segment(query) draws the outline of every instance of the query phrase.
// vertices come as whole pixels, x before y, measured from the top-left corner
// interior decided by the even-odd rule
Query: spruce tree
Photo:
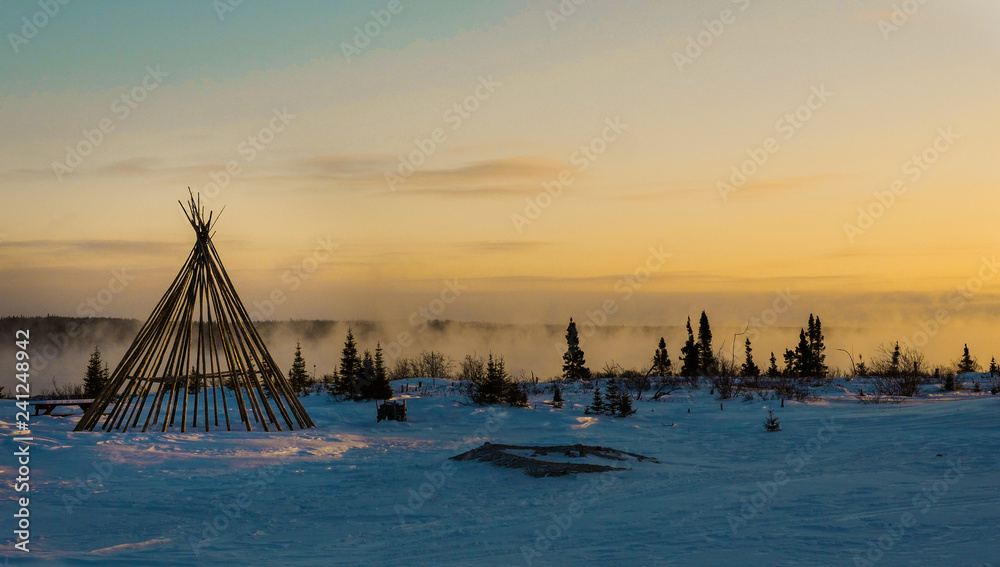
[[[506,384],[504,396],[504,403],[513,407],[529,407],[527,393],[523,385],[508,377],[506,380]]]
[[[361,370],[361,362],[358,356],[357,346],[354,338],[352,329],[349,327],[346,337],[341,357],[340,368],[339,382],[337,386],[337,393],[343,395],[355,397],[360,393],[358,387],[358,380]]]
[[[859,354],[858,357],[859,361],[855,368],[855,371],[858,377],[865,377],[868,375],[869,371],[866,365],[863,360],[863,356]]]
[[[364,399],[376,399],[374,388],[375,384],[375,369],[373,356],[370,351],[366,349],[363,354],[360,373],[358,377],[358,385],[359,395],[355,398]]]
[[[502,355],[493,358],[491,353],[487,366],[487,380],[499,387],[500,397],[500,402],[515,407],[528,407],[528,402],[527,394],[522,386],[508,375],[505,369],[505,363]]]
[[[311,381],[306,368],[306,364],[302,356],[300,343],[297,342],[293,364],[288,374],[289,384],[295,393],[300,394],[307,391],[310,386]]]
[[[626,417],[637,412],[633,408],[631,397],[627,389],[620,387],[615,379],[611,379],[609,383],[607,396],[605,402],[605,414],[618,417]]]
[[[813,376],[815,372],[815,360],[813,351],[811,338],[815,329],[815,317],[810,313],[806,329],[800,329],[800,342],[796,348],[796,354],[800,370],[801,376]],[[803,337],[806,343],[803,346]]]
[[[500,355],[495,359],[490,352],[487,363],[485,390],[483,394],[484,403],[489,404],[499,404],[503,403],[506,391],[506,386],[507,376],[505,370],[504,363]]]
[[[554,387],[552,402],[552,406],[555,408],[564,408],[564,401],[559,387],[557,383]]]
[[[991,378],[1000,373],[1000,369],[996,362],[995,357],[993,357],[990,364],[989,369],[990,376]]]
[[[811,346],[804,330],[800,328],[799,342],[795,349],[794,354],[796,373],[796,377],[804,377],[814,375],[815,365]]]
[[[84,383],[84,395],[88,398],[96,398],[101,392],[107,384],[108,378],[108,372],[102,361],[99,346],[95,345],[94,350],[90,358],[86,369]]]
[[[600,391],[599,385],[595,384],[592,403],[585,408],[585,414],[601,415],[605,413],[605,404],[604,399]]]
[[[771,378],[775,378],[780,377],[781,373],[778,368],[775,355],[773,351],[770,354],[770,363],[769,367],[767,371],[767,376]]]
[[[190,376],[187,386],[187,395],[194,395],[200,393],[204,385],[203,380],[198,377],[195,366],[191,366],[189,372]]]
[[[768,407],[768,416],[764,423],[764,427],[766,431],[771,432],[781,431],[779,419],[775,416],[772,409]]]
[[[976,360],[970,356],[970,352],[966,343],[963,350],[963,354],[958,364],[957,371],[960,374],[974,372],[978,369],[979,366]]]
[[[815,319],[811,313],[808,325],[808,335],[810,351],[809,370],[809,374],[819,377],[825,377],[829,368],[825,363],[825,347],[820,318],[816,315]]]
[[[616,379],[611,378],[606,381],[605,408],[613,413],[615,404],[616,404],[621,391],[620,385]]]
[[[627,389],[623,388],[619,385],[617,380],[612,378],[606,382],[607,389],[607,393],[602,396],[599,386],[595,385],[594,397],[592,403],[585,408],[585,414],[604,415],[616,417],[626,417],[637,412],[633,407],[631,397]]]
[[[901,352],[898,340],[895,344],[893,352],[891,356],[890,363],[890,376],[898,376],[900,373]]]
[[[753,362],[751,343],[748,337],[745,342],[745,361],[741,368],[741,374],[746,377],[759,377],[761,372],[758,366]]]
[[[655,376],[662,377],[670,376],[671,370],[671,361],[668,354],[664,338],[662,336],[659,342],[658,349],[655,351],[653,359],[652,370]]]
[[[702,375],[708,376],[715,374],[717,370],[717,366],[714,352],[712,348],[712,334],[706,312],[703,311],[700,318],[698,335],[699,365]]]
[[[784,360],[784,365],[783,376],[791,378],[796,378],[800,376],[800,370],[798,366],[797,356],[795,352],[787,348],[783,356]]]
[[[329,394],[336,394],[340,378],[339,375],[338,369],[335,365],[333,372],[330,374],[324,375],[322,379],[323,389]]]
[[[945,378],[943,389],[946,391],[955,391],[959,389],[953,374],[949,372]]]
[[[374,399],[385,400],[390,400],[393,396],[393,391],[385,364],[380,343],[378,341],[374,357],[374,381],[371,392]]]
[[[694,378],[699,376],[701,358],[699,350],[699,344],[695,342],[694,336],[691,324],[690,317],[688,317],[686,326],[688,337],[684,345],[681,350],[681,355],[682,367],[680,372],[682,377],[689,378]]]
[[[473,376],[471,382],[467,387],[466,394],[472,402],[478,405],[490,405],[505,404],[517,407],[526,407],[528,403],[527,391],[507,374],[503,357],[499,355],[495,357],[490,352],[486,365],[484,375]]]
[[[575,322],[571,317],[565,337],[567,342],[567,350],[563,357],[564,362],[563,367],[563,380],[578,380],[585,379],[590,377],[590,372],[586,365],[583,351],[579,346],[579,338]]]

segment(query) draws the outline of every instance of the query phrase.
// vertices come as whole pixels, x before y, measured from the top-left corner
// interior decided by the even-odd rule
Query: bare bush
[[[875,356],[871,360],[869,383],[870,387],[868,393],[859,388],[858,399],[864,403],[882,403],[898,401],[903,398],[915,397],[919,394],[921,382],[929,376],[925,356],[911,346],[901,347],[897,341],[892,347],[880,345]]]
[[[764,376],[756,375],[758,376],[744,376],[739,378],[743,390],[759,390],[765,387],[766,379]]]
[[[621,381],[624,389],[633,395],[635,400],[640,400],[643,394],[651,389],[652,383],[648,373],[642,374],[636,371],[627,371],[626,375],[624,375]]]
[[[445,379],[450,378],[450,373],[454,366],[453,361],[448,357],[442,353],[437,351],[423,351],[414,359],[410,361],[411,367],[411,371],[415,377],[420,377],[441,378]]]
[[[49,399],[64,399],[85,398],[85,389],[83,384],[64,384],[60,386],[55,383],[55,378],[52,378],[52,385],[50,389],[46,389],[41,392],[42,396]]]
[[[740,367],[731,359],[726,359],[720,346],[719,350],[716,354],[716,359],[715,371],[718,376],[723,377],[734,377],[740,375]]]
[[[876,354],[871,360],[869,368],[870,373],[876,376],[886,377],[897,376],[909,376],[921,378],[928,376],[928,369],[924,355],[911,346],[902,347],[897,343],[891,346],[883,344],[878,347]]]
[[[465,381],[473,382],[482,380],[486,374],[486,361],[483,357],[474,355],[466,355],[464,360],[460,363],[459,368],[458,379]]]
[[[622,366],[613,360],[605,361],[605,362],[601,370],[594,375],[594,378],[616,378],[620,376],[624,370]]]
[[[404,357],[400,357],[395,360],[392,367],[389,371],[388,375],[390,380],[400,380],[414,377],[412,373],[412,365],[410,359]]]
[[[776,396],[780,399],[789,399],[799,401],[803,401],[807,399],[809,394],[808,388],[797,379],[785,376],[770,378],[762,381],[766,388],[774,391]]]
[[[876,378],[877,387],[883,392],[890,395],[905,397],[913,397],[919,394],[920,378],[916,375],[907,374],[899,377]]]
[[[649,377],[651,373],[651,368],[629,368],[627,369],[623,369],[619,376],[624,379]]]
[[[543,392],[544,388],[539,387],[537,377],[523,369],[518,369],[510,373],[510,378],[521,387],[523,391],[530,395],[536,395]]]
[[[654,379],[654,385],[655,389],[651,397],[654,400],[658,400],[665,396],[669,396],[672,392],[682,388],[685,379],[677,377],[661,377]]]
[[[919,392],[920,377],[896,375],[898,376],[874,376],[867,378],[870,386],[869,391],[865,392],[862,388],[859,388],[857,396],[862,403],[874,404],[898,402],[905,398],[916,396]]]
[[[902,352],[901,366],[904,374],[910,376],[921,378],[926,378],[929,373],[926,361],[924,354],[911,347],[906,347]]]
[[[614,360],[605,361],[603,368],[598,372],[593,374],[593,378],[616,379],[620,379],[624,389],[634,395],[635,399],[639,400],[644,392],[648,391],[652,386],[650,378],[651,368],[625,368]]]
[[[724,400],[740,395],[742,389],[742,385],[740,381],[731,375],[723,375],[713,378],[712,382],[717,394],[717,399]]]

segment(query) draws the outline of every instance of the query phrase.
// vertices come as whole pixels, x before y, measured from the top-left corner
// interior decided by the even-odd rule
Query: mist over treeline
[[[457,363],[467,355],[502,355],[511,374],[548,380],[559,375],[566,346],[565,336],[569,315],[562,324],[476,322],[448,320],[413,321],[405,320],[314,320],[262,321],[254,323],[275,360],[286,371],[291,365],[296,344],[301,343],[308,370],[319,378],[332,372],[339,361],[347,329],[352,328],[360,352],[381,346],[389,364],[399,357],[413,358],[426,350],[439,351]],[[96,345],[100,347],[103,359],[113,371],[144,322],[127,318],[23,317],[0,317],[0,335],[10,340],[0,341],[0,360],[13,360],[15,331],[25,329],[30,331],[31,378],[33,394],[57,386],[82,383],[88,358]],[[683,318],[670,325],[616,325],[590,320],[586,315],[576,318],[588,367],[598,372],[611,360],[625,368],[641,368],[649,364],[661,335],[666,341],[668,352],[676,367],[686,334]],[[765,364],[772,350],[780,362],[785,348],[794,348],[799,330],[807,321],[751,329],[746,335],[733,336],[746,330],[746,325],[716,324],[713,319],[714,348],[726,358],[732,357],[738,365],[743,359],[743,341],[750,336],[757,364]],[[828,364],[832,370],[850,368],[849,356],[839,350],[844,349],[870,360],[878,346],[901,340],[905,342],[913,327],[896,323],[892,328],[872,325],[864,327],[830,325],[824,317]],[[991,345],[973,341],[984,332],[975,325],[946,325],[936,332],[933,341],[921,347],[931,365],[946,365],[957,359],[966,341],[984,368],[994,354]],[[0,377],[0,384],[13,391],[13,374]],[[691,314],[696,330],[699,311]]]

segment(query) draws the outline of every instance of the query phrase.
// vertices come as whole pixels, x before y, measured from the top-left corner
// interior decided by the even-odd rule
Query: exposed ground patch
[[[574,473],[589,473],[628,470],[628,467],[619,467],[588,462],[572,462],[547,460],[536,458],[549,456],[563,458],[584,459],[594,457],[620,462],[632,461],[639,462],[645,461],[659,463],[657,459],[637,454],[620,451],[612,448],[579,444],[555,446],[525,446],[487,443],[481,446],[450,458],[459,461],[476,461],[488,463],[498,467],[522,469],[530,476],[537,477],[562,476]],[[520,453],[530,452],[530,457]]]

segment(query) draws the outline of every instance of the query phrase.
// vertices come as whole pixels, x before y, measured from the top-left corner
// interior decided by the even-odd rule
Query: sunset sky
[[[715,306],[718,318],[736,323],[769,307],[778,289],[803,296],[796,312],[825,312],[826,320],[854,324],[881,308],[924,312],[978,276],[966,313],[996,314],[1000,278],[983,263],[997,253],[1000,161],[1000,5],[991,1],[769,1],[583,2],[571,14],[554,1],[320,2],[71,2],[50,16],[34,1],[10,1],[0,5],[6,45],[0,51],[0,236],[0,313],[75,315],[90,298],[104,298],[99,314],[145,318],[184,260],[194,237],[177,204],[191,186],[221,218],[215,243],[248,308],[278,290],[282,299],[269,318],[402,318],[438,297],[452,279],[465,289],[440,317],[471,320],[563,322],[613,298],[622,309],[614,323],[680,325],[680,315]],[[731,178],[740,167],[750,173],[741,187]],[[545,190],[561,177],[566,181],[553,198]],[[109,283],[124,269],[127,287]]]

